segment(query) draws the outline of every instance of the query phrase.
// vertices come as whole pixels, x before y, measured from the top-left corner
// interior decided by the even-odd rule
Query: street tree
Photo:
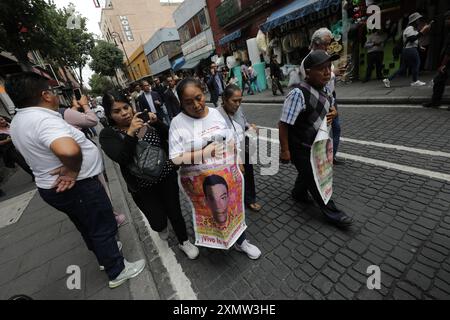
[[[67,76],[65,69],[66,66],[79,70],[81,88],[83,85],[82,70],[88,61],[90,52],[95,47],[95,42],[93,34],[87,31],[86,22],[86,18],[82,17],[76,12],[73,3],[67,7],[62,9],[58,9],[52,4],[47,12],[45,18],[49,22],[49,35],[52,47],[45,51],[45,55],[59,66]],[[71,27],[69,23],[74,16],[78,17],[77,24]]]
[[[93,74],[89,81],[89,85],[91,88],[91,92],[92,94],[97,96],[99,95],[103,95],[105,92],[114,88],[114,86],[110,79],[108,77],[97,74]]]
[[[27,67],[30,66],[27,55],[32,50],[46,51],[52,44],[48,42],[49,36],[48,32],[49,22],[45,18],[50,6],[45,0],[8,0],[6,1],[0,1],[0,49],[12,53],[18,59],[20,64]]]
[[[94,48],[91,52],[92,61],[89,64],[92,70],[100,75],[107,76],[115,76],[118,83],[117,73],[116,75],[116,69],[123,67],[123,62],[124,56],[123,52],[114,45],[105,41],[99,40]]]

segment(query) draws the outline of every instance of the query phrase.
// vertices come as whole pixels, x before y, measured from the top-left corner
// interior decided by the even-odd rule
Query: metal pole
[[[128,56],[126,51],[124,47],[124,45],[119,33],[115,32],[114,32],[111,34],[115,36],[113,37],[118,37],[124,52],[126,58],[128,63],[128,67],[130,68],[132,76],[134,81],[136,81],[136,77],[134,73],[134,71],[132,67]]]

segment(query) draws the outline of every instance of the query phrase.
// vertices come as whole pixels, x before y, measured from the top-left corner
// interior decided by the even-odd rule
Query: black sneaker
[[[352,218],[348,216],[343,213],[340,213],[334,216],[324,214],[327,221],[334,225],[338,227],[342,227],[343,228],[348,227],[352,225],[354,221],[353,218]]]
[[[0,197],[2,197],[6,195],[6,193],[2,190],[0,188]]]
[[[336,165],[344,165],[345,163],[345,161],[343,160],[339,160],[336,158],[333,159],[333,164]]]
[[[428,108],[436,108],[440,107],[440,104],[432,102],[430,102],[423,104],[423,107]]]

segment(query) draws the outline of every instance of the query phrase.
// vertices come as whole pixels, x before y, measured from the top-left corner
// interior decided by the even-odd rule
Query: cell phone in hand
[[[81,99],[82,95],[82,93],[80,89],[74,89],[74,92],[76,100],[79,101]]]
[[[148,110],[144,110],[138,117],[144,121],[144,123],[146,123],[150,121],[150,119]]]

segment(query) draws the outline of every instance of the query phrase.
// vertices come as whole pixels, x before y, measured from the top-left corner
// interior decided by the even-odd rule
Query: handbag
[[[136,151],[132,163],[128,165],[129,172],[135,176],[147,180],[156,182],[161,175],[165,164],[167,160],[167,156],[165,151],[161,148],[153,145],[143,140],[139,140],[136,146]]]

